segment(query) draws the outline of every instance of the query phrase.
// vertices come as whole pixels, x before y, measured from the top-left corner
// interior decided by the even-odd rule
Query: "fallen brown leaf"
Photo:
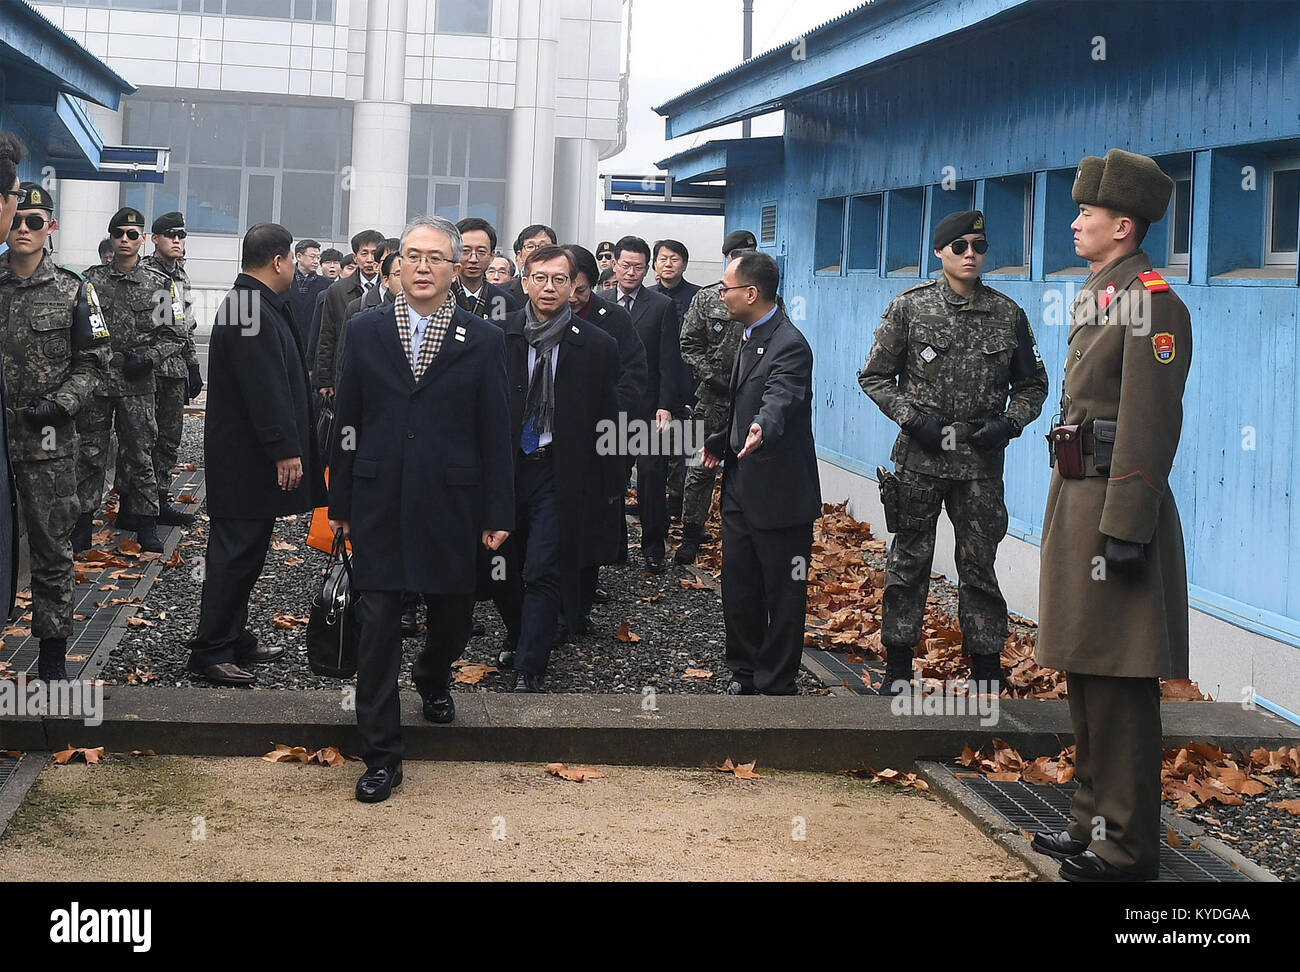
[[[454,676],[453,680],[464,684],[477,684],[489,675],[494,673],[498,673],[500,669],[484,664],[469,664],[459,667]]]
[[[296,551],[298,546],[279,540],[274,540],[271,545],[271,549],[278,551]]]
[[[625,620],[618,629],[616,635],[621,642],[628,643],[636,643],[641,641],[640,636],[630,631],[629,622]]]
[[[1292,800],[1275,801],[1268,804],[1268,807],[1278,809],[1284,810],[1293,815],[1300,815],[1300,799],[1290,799]]]
[[[682,679],[707,679],[712,678],[714,673],[707,670],[692,668],[688,668],[684,673]]]
[[[104,747],[90,748],[75,748],[69,743],[66,750],[52,754],[55,762],[61,765],[67,763],[77,756],[81,756],[84,761],[89,764],[97,764],[105,752]]]
[[[134,616],[127,618],[127,624],[136,627],[149,627],[153,626],[153,622],[140,617]]]
[[[309,617],[299,617],[288,614],[275,614],[272,619],[271,623],[273,627],[280,629],[294,629],[300,626],[308,624],[310,619]]]
[[[545,766],[548,773],[575,782],[605,778],[605,774],[593,768],[579,766],[568,768],[562,763],[550,763]]]
[[[761,775],[754,772],[755,761],[743,764],[735,765],[729,756],[725,761],[723,765],[715,767],[716,770],[723,772],[731,772],[736,778],[745,779],[762,779]]]
[[[131,557],[141,552],[141,546],[137,541],[124,537],[119,541],[118,548],[120,552]]]

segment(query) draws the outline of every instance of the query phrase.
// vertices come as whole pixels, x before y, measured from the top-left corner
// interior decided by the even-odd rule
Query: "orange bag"
[[[333,547],[334,534],[329,525],[328,506],[316,508],[313,512],[307,539],[307,545],[328,554],[332,553]],[[328,489],[329,482],[329,471],[327,467],[324,471],[325,484]],[[352,549],[350,539],[346,544],[349,555]]]

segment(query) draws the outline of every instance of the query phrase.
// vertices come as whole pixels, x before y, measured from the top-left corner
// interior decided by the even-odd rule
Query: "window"
[[[880,263],[880,247],[882,196],[878,194],[853,197],[850,203],[849,224],[848,269],[854,271],[878,271]]]
[[[983,210],[989,247],[984,272],[1006,275],[1028,275],[1032,247],[1033,181],[1030,175],[1016,175],[995,179],[985,180]]]
[[[930,190],[929,223],[931,231],[944,218],[953,213],[969,211],[974,208],[975,183],[971,180],[951,184],[943,183],[933,185]],[[925,240],[925,246],[922,253],[922,267],[924,275],[937,274],[941,268],[941,261],[934,254],[931,238]]]
[[[246,17],[300,20],[333,23],[334,0],[41,0],[46,3],[62,3],[68,6],[109,7],[121,9],[207,14]]]
[[[435,0],[435,32],[442,33],[485,35],[490,33],[492,7],[491,0]]]
[[[1171,211],[1169,215],[1168,266],[1185,266],[1189,265],[1191,220],[1191,177],[1176,178],[1171,203]]]
[[[1298,245],[1300,241],[1300,159],[1290,159],[1277,162],[1269,169],[1265,254],[1267,265],[1296,265]]]
[[[887,195],[887,215],[885,221],[885,272],[901,275],[919,276],[920,270],[919,260],[924,203],[924,190],[920,188],[891,190]]]
[[[816,273],[840,274],[843,264],[843,247],[845,198],[820,199],[817,204],[814,245],[814,269]]]
[[[777,232],[777,205],[773,203],[762,206],[761,210],[759,243],[764,246],[775,245]]]
[[[494,113],[465,113],[416,108],[411,111],[407,218],[427,214],[441,215],[455,221],[472,215],[485,219],[498,228],[504,211],[507,129],[505,116]]]
[[[191,232],[239,236],[258,221],[280,222],[298,238],[342,239],[347,231],[347,197],[341,172],[350,162],[352,116],[350,108],[212,101],[160,100],[133,98],[124,103],[124,140],[129,144],[171,146],[171,167],[162,185],[128,184],[122,188],[122,203],[140,209],[148,222],[161,213],[182,209]]]

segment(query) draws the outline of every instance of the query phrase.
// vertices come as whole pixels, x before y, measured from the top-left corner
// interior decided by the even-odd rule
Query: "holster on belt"
[[[879,465],[876,469],[881,501],[884,512],[886,529],[891,533],[897,533],[899,524],[899,485],[897,477]]]
[[[1051,451],[1052,463],[1063,478],[1074,479],[1082,479],[1086,476],[1083,454],[1083,431],[1079,424],[1073,425],[1058,425],[1051,429],[1047,436]]]

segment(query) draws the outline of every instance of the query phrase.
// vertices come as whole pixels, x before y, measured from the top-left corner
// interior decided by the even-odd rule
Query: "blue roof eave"
[[[670,173],[678,185],[687,185],[703,181],[714,181],[726,178],[727,171],[752,166],[770,166],[782,164],[784,156],[784,136],[766,136],[747,139],[717,139],[682,151],[657,163],[657,167]]]
[[[25,0],[10,0],[0,4],[0,46],[6,46],[35,68],[51,76],[52,82],[61,92],[99,104],[111,110],[117,110],[121,97],[135,92],[136,88],[56,26]]]

